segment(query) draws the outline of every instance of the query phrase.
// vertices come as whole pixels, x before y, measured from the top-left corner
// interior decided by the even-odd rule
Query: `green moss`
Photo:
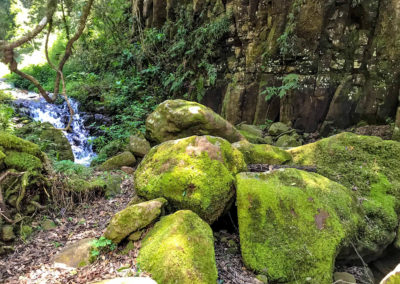
[[[245,141],[240,141],[231,145],[238,149],[242,153],[247,164],[262,164],[281,165],[291,161],[292,157],[289,153],[277,147],[266,144],[252,144]]]
[[[101,165],[100,164],[99,169],[104,171],[120,169],[123,166],[132,166],[135,164],[136,160],[134,156],[131,152],[126,151],[109,159]]]
[[[397,225],[397,217],[399,213],[400,183],[400,161],[398,157],[400,150],[400,143],[393,141],[384,141],[377,137],[364,136],[348,133],[342,133],[313,143],[289,150],[293,157],[293,163],[299,165],[316,166],[318,173],[342,184],[355,193],[362,202],[365,213],[364,225],[359,233],[358,241],[356,247],[362,256],[377,255],[392,242],[395,236]]]
[[[147,235],[143,241],[137,260],[139,267],[143,270],[151,273],[153,279],[159,283],[174,283],[191,284],[216,283],[218,276],[216,266],[214,250],[214,242],[211,228],[193,212],[187,210],[183,210],[162,218]]]
[[[248,268],[267,275],[269,280],[279,282],[291,282],[306,283],[307,278],[311,279],[310,283],[332,283],[332,276],[335,258],[341,246],[345,244],[355,233],[360,220],[356,200],[349,191],[343,186],[315,173],[310,173],[294,169],[286,169],[263,174],[244,173],[237,175],[237,201],[241,249],[244,262]]]
[[[34,156],[27,153],[21,152],[11,151],[7,151],[6,153],[6,157],[4,160],[5,165],[9,168],[15,169],[19,171],[28,171],[39,170],[43,167],[42,163],[40,159]]]
[[[168,199],[170,210],[189,209],[197,213],[205,220],[210,223],[214,222],[224,211],[233,197],[234,191],[235,174],[240,171],[245,170],[246,166],[242,154],[231,146],[229,142],[221,138],[208,136],[193,136],[187,138],[165,142],[152,149],[141,162],[135,173],[135,183],[137,192],[140,196],[150,199],[161,197]]]
[[[41,153],[38,145],[35,144],[17,137],[11,134],[4,132],[0,132],[0,146],[7,150],[12,150],[25,153],[30,154],[34,156],[41,157]]]
[[[152,223],[161,213],[162,208],[168,202],[163,198],[159,198],[157,199],[145,202],[130,206],[115,214],[111,220],[103,236],[117,244],[132,233],[138,230],[142,229]]]
[[[1,150],[0,148],[0,167],[2,163],[3,163],[4,159],[6,156]]]
[[[146,119],[146,132],[149,139],[158,143],[170,140],[187,137],[194,135],[215,135],[226,139],[231,142],[235,142],[244,139],[244,138],[231,124],[206,106],[193,102],[182,100],[167,100],[158,106],[154,112]]]
[[[16,135],[34,143],[38,145],[40,149],[51,157],[55,160],[69,160],[74,161],[74,157],[71,146],[69,142],[61,130],[55,128],[49,123],[32,122],[16,130]]]
[[[240,133],[250,142],[256,144],[265,144],[265,140],[264,138],[253,134],[245,130],[239,130]]]

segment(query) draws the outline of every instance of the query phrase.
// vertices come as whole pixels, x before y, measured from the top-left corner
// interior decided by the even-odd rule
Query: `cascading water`
[[[31,117],[33,120],[43,122],[48,122],[57,128],[63,128],[67,125],[69,117],[69,110],[66,102],[59,105],[47,103],[41,96],[36,93],[17,89],[8,83],[0,80],[0,90],[6,90],[11,93],[14,98],[14,104],[19,110],[21,114]],[[89,132],[84,125],[83,114],[78,111],[79,103],[72,99],[69,99],[72,107],[75,113],[71,127],[73,131],[69,132],[64,131],[64,133],[71,145],[75,160],[76,163],[88,166],[92,159],[97,155],[93,152],[92,145],[88,142],[91,138]]]

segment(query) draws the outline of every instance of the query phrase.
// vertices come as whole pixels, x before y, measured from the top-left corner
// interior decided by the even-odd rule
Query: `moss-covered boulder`
[[[232,146],[239,150],[243,154],[246,164],[260,164],[281,165],[291,161],[291,155],[287,152],[277,147],[265,144],[253,144],[246,141],[242,141],[231,144]]]
[[[396,284],[400,283],[400,263],[394,270],[384,277],[384,279],[379,283],[382,284]]]
[[[42,160],[43,154],[40,150],[39,146],[33,143],[6,132],[1,132],[0,130],[0,147],[4,150],[6,150],[26,153],[39,158]]]
[[[246,169],[246,165],[242,154],[227,141],[219,137],[205,136],[194,136],[165,142],[151,149],[139,165],[135,173],[135,184],[138,195],[148,199],[163,197],[168,200],[168,208],[172,210],[188,209],[193,211],[209,223],[213,223],[227,208],[233,199],[235,190],[235,174]]]
[[[142,242],[142,246],[139,252],[137,262],[141,269],[150,273],[155,281],[166,284],[171,283],[193,284],[216,283],[218,277],[215,259],[213,234],[211,229],[208,224],[191,211],[187,210],[182,210],[170,215],[162,218],[147,235]]]
[[[263,133],[261,129],[254,125],[243,124],[239,124],[238,126],[237,124],[237,128],[242,135],[250,142],[256,144],[268,144],[264,138],[263,137]]]
[[[53,261],[55,263],[62,264],[68,267],[76,268],[85,266],[90,264],[90,252],[92,249],[94,240],[96,239],[91,238],[83,239],[75,242],[69,245],[62,249],[59,253],[54,256]]]
[[[275,122],[277,123],[273,123],[268,130],[268,133],[272,136],[278,136],[289,131],[291,129],[287,125],[281,122]]]
[[[138,136],[131,136],[129,140],[128,149],[131,152],[136,156],[141,157],[143,157],[150,151],[151,147],[149,142],[145,139]]]
[[[182,100],[167,100],[158,106],[153,113],[149,115],[146,121],[146,131],[148,138],[155,142],[159,143],[170,140],[187,137],[194,135],[211,135],[221,137],[231,142],[236,142],[244,139],[244,137],[227,121],[206,106],[193,102]]]
[[[332,276],[335,259],[342,245],[354,235],[360,222],[356,199],[345,187],[320,175],[294,169],[285,169],[262,174],[252,173],[242,173],[237,175],[237,199],[240,240],[242,255],[245,265],[249,268],[266,275],[270,281],[280,283],[332,283]]]
[[[162,208],[168,202],[163,198],[159,198],[157,199],[145,202],[130,206],[115,214],[111,220],[104,234],[105,237],[110,240],[117,244],[132,233],[144,228],[153,222],[157,218],[160,216]]]
[[[70,143],[61,130],[57,129],[49,123],[32,122],[26,125],[21,128],[17,129],[16,134],[19,136],[40,146],[42,151],[54,159],[59,160],[69,160],[74,161],[74,157]]]
[[[289,135],[287,134],[280,136],[277,140],[275,144],[278,147],[287,148],[301,146],[302,144],[299,140],[299,135],[296,133]]]
[[[14,231],[14,227],[11,225],[5,225],[1,227],[1,240],[2,240],[6,242],[14,240],[16,237]]]
[[[362,205],[365,214],[364,223],[355,245],[357,250],[366,262],[379,256],[386,247],[395,239],[398,224],[400,192],[400,143],[393,141],[385,141],[377,137],[363,136],[350,133],[343,133],[306,145],[289,150],[293,157],[293,163],[297,165],[310,166],[315,166],[318,173],[346,186],[348,190],[354,192]],[[346,260],[359,258],[351,247],[341,253],[339,258]]]
[[[113,157],[109,159],[99,166],[99,170],[107,171],[112,170],[117,170],[121,168],[123,166],[133,166],[136,162],[136,160],[134,156],[131,152],[126,151]]]

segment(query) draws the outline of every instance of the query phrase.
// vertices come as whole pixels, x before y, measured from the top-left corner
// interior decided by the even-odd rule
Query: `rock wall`
[[[202,102],[215,109],[234,124],[244,121],[248,123],[262,124],[267,120],[291,122],[293,127],[308,132],[319,130],[327,131],[333,128],[345,128],[362,120],[371,123],[385,123],[388,118],[394,118],[398,104],[400,63],[400,2],[395,0],[217,0],[170,0],[166,1],[154,0],[145,0],[139,6],[143,20],[147,27],[154,26],[159,27],[167,20],[177,20],[173,9],[180,5],[193,11],[193,15],[206,12],[214,15],[209,17],[210,22],[216,14],[232,13],[232,23],[230,35],[222,48],[229,50],[219,70],[222,75],[217,88],[211,89]],[[277,97],[267,101],[262,93],[266,86],[282,86],[282,77],[292,73],[299,75],[299,87],[289,91],[281,100]]]

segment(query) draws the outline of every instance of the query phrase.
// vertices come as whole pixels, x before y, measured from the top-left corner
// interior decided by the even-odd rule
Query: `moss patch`
[[[34,156],[41,157],[41,153],[38,145],[35,144],[17,137],[11,134],[4,132],[0,132],[0,146],[5,149],[8,150],[12,150],[20,152],[22,152],[30,154]]]
[[[279,165],[284,164],[288,162],[292,159],[291,155],[287,152],[277,147],[266,144],[252,144],[246,141],[240,141],[231,145],[238,149],[242,153],[247,164],[264,164]]]
[[[299,165],[316,166],[318,173],[344,185],[358,196],[366,215],[362,229],[359,234],[359,240],[356,246],[361,255],[367,257],[377,255],[393,241],[398,223],[397,218],[399,213],[400,183],[400,143],[393,141],[384,141],[377,137],[364,136],[348,133],[342,133],[289,151],[293,157],[293,163]],[[350,256],[342,256],[348,258]]]
[[[215,259],[213,234],[210,227],[194,213],[188,210],[182,210],[161,219],[148,234],[142,242],[142,244],[137,261],[141,269],[151,273],[153,279],[160,283],[186,283],[190,284],[199,283],[216,283],[218,278]]]
[[[241,153],[232,147],[229,142],[221,138],[209,136],[193,136],[184,139],[169,141],[153,148],[142,161],[135,173],[135,183],[137,192],[140,196],[150,199],[161,197],[167,198],[170,210],[188,209],[192,210],[209,223],[214,222],[224,211],[234,195],[235,174],[247,168]]]
[[[243,259],[247,267],[267,275],[269,280],[279,282],[290,282],[307,283],[306,279],[310,277],[312,283],[332,283],[332,276],[335,258],[341,246],[355,233],[360,220],[356,200],[348,190],[343,186],[315,173],[309,173],[294,169],[284,169],[267,174],[243,173],[237,175],[237,200],[241,248]]]
[[[8,168],[15,169],[19,171],[28,171],[39,170],[43,168],[42,163],[40,159],[30,154],[22,152],[11,151],[7,151],[6,154],[6,158],[5,156],[4,162],[7,167]]]

